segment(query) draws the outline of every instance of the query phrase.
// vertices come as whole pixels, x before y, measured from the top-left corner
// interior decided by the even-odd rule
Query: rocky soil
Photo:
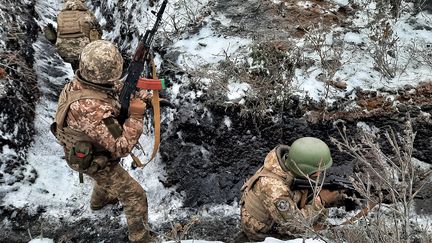
[[[34,51],[31,44],[36,40],[38,33],[38,28],[33,19],[34,15],[34,9],[32,3],[24,3],[18,4],[19,8],[14,7],[17,1],[4,0],[0,8],[0,35],[1,39],[0,46],[0,143],[1,150],[0,157],[0,185],[13,186],[18,181],[26,180],[33,183],[37,176],[37,172],[33,170],[27,171],[26,152],[31,142],[34,134],[33,121],[35,114],[35,104],[40,94],[38,90],[36,74],[33,68],[34,57],[33,56]],[[3,193],[7,193],[7,190],[0,190],[0,201]],[[11,13],[10,9],[16,10]],[[14,151],[12,154],[8,151]],[[9,155],[5,157],[4,153]]]

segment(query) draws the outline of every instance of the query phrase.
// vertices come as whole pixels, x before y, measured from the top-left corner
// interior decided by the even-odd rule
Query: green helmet
[[[288,153],[284,155],[284,162],[286,166],[295,176],[300,177],[306,177],[303,175],[310,175],[314,173],[319,171],[323,171],[329,168],[332,164],[332,160],[329,148],[326,143],[321,140],[317,138],[311,137],[303,137],[293,142]]]

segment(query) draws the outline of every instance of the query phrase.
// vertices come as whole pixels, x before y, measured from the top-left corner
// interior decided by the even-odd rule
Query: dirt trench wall
[[[35,180],[37,172],[33,170],[29,171],[23,166],[27,164],[26,157],[26,152],[32,140],[34,133],[33,121],[35,116],[35,103],[38,97],[39,93],[37,86],[37,79],[32,67],[34,62],[32,43],[36,40],[38,33],[38,27],[34,20],[34,1],[3,0],[0,9],[0,37],[1,37],[0,50],[0,99],[0,185],[13,186],[18,181],[27,180],[31,182]],[[6,191],[0,190],[0,200]]]
[[[196,207],[211,203],[229,203],[238,202],[240,194],[240,189],[245,180],[261,166],[267,153],[278,144],[291,144],[295,139],[305,136],[314,136],[322,139],[330,145],[334,162],[334,166],[328,172],[342,175],[351,174],[353,170],[352,158],[339,150],[330,142],[330,137],[340,138],[336,124],[344,124],[347,128],[347,133],[354,139],[359,133],[360,129],[357,124],[361,121],[370,126],[378,128],[383,132],[390,128],[398,132],[402,131],[408,114],[413,119],[413,126],[417,134],[414,146],[414,157],[427,163],[431,163],[432,149],[430,140],[432,123],[425,114],[431,114],[431,93],[423,90],[423,97],[429,97],[427,104],[410,99],[401,102],[398,106],[385,108],[379,107],[371,111],[363,110],[342,113],[330,110],[320,121],[308,122],[309,118],[306,114],[314,114],[314,104],[301,104],[297,107],[288,107],[284,113],[274,114],[272,118],[255,123],[253,119],[240,117],[239,108],[222,105],[204,106],[205,94],[201,100],[185,101],[178,107],[173,121],[163,127],[166,131],[164,132],[160,151],[168,173],[166,185],[176,185],[179,191],[186,192],[185,206]],[[362,95],[363,101],[374,102],[376,98],[372,95]],[[390,148],[383,142],[383,147],[386,152],[391,153]],[[226,126],[228,118],[230,125]],[[422,97],[418,92],[417,97]],[[301,109],[300,113],[294,112]]]

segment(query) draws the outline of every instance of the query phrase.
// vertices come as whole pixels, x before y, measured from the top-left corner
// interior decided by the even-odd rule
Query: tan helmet
[[[64,6],[63,10],[79,10],[83,11],[88,10],[88,9],[85,4],[83,0],[66,0]]]
[[[81,77],[90,82],[100,84],[110,84],[117,80],[121,77],[123,66],[123,59],[119,51],[116,46],[112,43],[108,41],[102,40],[97,40],[87,45],[83,50],[80,56],[79,70]]]

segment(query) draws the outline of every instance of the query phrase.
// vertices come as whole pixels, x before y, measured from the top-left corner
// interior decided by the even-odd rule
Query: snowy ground
[[[261,243],[320,243],[324,241],[317,240],[305,239],[306,240],[300,239],[285,241],[283,241],[270,237]],[[223,243],[219,241],[213,241],[193,240],[183,240],[180,242],[185,243]],[[50,239],[45,238],[42,238],[38,239],[34,239],[29,242],[30,243],[54,243],[54,241]],[[177,243],[173,241],[172,241],[168,241],[164,243]]]
[[[34,45],[36,59],[35,68],[38,75],[38,82],[43,95],[36,108],[37,115],[35,121],[36,135],[28,154],[29,166],[37,171],[38,176],[34,184],[26,183],[9,188],[3,186],[2,190],[9,191],[2,201],[1,205],[13,205],[18,208],[25,208],[36,211],[38,207],[43,206],[48,209],[43,216],[48,219],[54,219],[60,216],[67,218],[94,218],[99,219],[112,212],[110,207],[96,214],[90,210],[88,201],[92,183],[88,177],[82,185],[78,181],[78,174],[73,172],[62,159],[62,150],[50,133],[49,127],[56,109],[56,101],[52,99],[52,85],[59,87],[74,75],[69,65],[62,63],[41,35]],[[367,26],[370,16],[376,12],[376,5],[371,3],[365,11],[358,11],[354,17],[351,31],[340,27],[325,35],[324,51],[336,43],[343,42],[344,48],[339,60],[343,63],[332,78],[346,82],[348,86],[347,90],[334,92],[334,96],[341,96],[357,87],[374,90],[381,88],[392,89],[406,85],[415,85],[421,82],[431,80],[432,67],[424,63],[420,56],[412,57],[412,47],[418,47],[417,54],[431,46],[432,31],[420,26],[432,26],[432,14],[422,12],[414,16],[404,11],[398,21],[390,21],[394,34],[393,38],[397,39],[398,52],[391,62],[402,70],[393,78],[384,78],[374,67],[372,55],[368,47],[373,43],[370,37],[373,31]],[[247,60],[253,40],[245,36],[227,36],[217,33],[212,24],[217,20],[227,27],[233,25],[232,21],[221,13],[212,12],[202,16],[205,25],[192,35],[170,36],[175,39],[169,49],[180,52],[176,65],[184,70],[214,67],[228,56],[237,56],[238,59]],[[175,187],[166,189],[161,181],[166,175],[159,156],[144,169],[130,170],[131,158],[125,158],[122,163],[147,191],[149,206],[149,219],[151,224],[155,226],[184,217],[190,213],[189,209],[182,208],[183,202],[183,194],[176,192]],[[297,48],[302,48],[304,57],[315,61],[317,64],[307,69],[299,68],[295,70],[294,84],[302,98],[307,94],[315,100],[323,98],[325,91],[325,84],[317,78],[325,71],[320,64],[320,54],[313,50],[305,39],[296,40]],[[186,13],[181,11],[190,11],[181,4],[193,5],[196,17],[200,17],[202,12],[211,1],[186,1],[176,0],[169,3],[161,29],[173,33],[173,27],[168,16],[177,16],[184,17]],[[53,21],[62,1],[58,0],[37,0],[36,11],[39,16],[37,22],[41,27]],[[239,205],[217,205],[199,212],[200,217],[239,217]],[[247,96],[252,89],[248,83],[238,83],[234,80],[230,80],[230,84],[226,88],[226,101],[237,100]],[[147,130],[140,140],[141,144],[145,145],[146,155],[138,153],[143,161],[148,160],[152,145],[152,133]],[[46,74],[47,57],[60,64],[56,67],[65,74],[61,77],[52,77]],[[150,14],[134,20],[131,25],[137,28],[140,33],[144,34],[147,19],[155,19]],[[123,6],[131,11],[147,12],[148,7],[145,2],[140,8],[132,9],[133,0],[124,0]],[[117,24],[112,31],[104,33],[104,38],[114,40],[120,30]],[[284,241],[268,238],[264,243],[288,242],[292,243],[303,242],[302,240]],[[175,97],[182,84],[174,84],[171,97]],[[50,239],[34,239],[30,243],[51,243]],[[102,25],[108,22],[98,10],[97,15]],[[181,19],[177,24],[181,28],[186,26],[188,19]],[[135,38],[128,47],[123,43],[122,48],[131,49],[137,43]],[[105,1],[108,7],[114,8],[116,1]],[[200,92],[188,94],[193,100],[200,96]],[[346,5],[348,1],[339,0],[334,2],[340,5]],[[176,114],[170,112],[162,119],[169,119]],[[188,77],[177,76],[184,80],[183,84],[187,84]],[[74,212],[77,208],[81,210],[79,216]],[[125,218],[121,215],[121,222],[125,226]],[[114,16],[120,18],[119,13],[114,10]],[[210,75],[204,82],[211,82]],[[3,156],[7,156],[7,150],[3,150]],[[320,242],[311,239],[304,242]],[[199,243],[204,241],[181,241]],[[275,5],[283,2],[274,0]],[[230,123],[229,117],[226,122],[228,127]],[[311,5],[302,4],[305,8]],[[50,50],[51,54],[47,54],[46,50]]]

